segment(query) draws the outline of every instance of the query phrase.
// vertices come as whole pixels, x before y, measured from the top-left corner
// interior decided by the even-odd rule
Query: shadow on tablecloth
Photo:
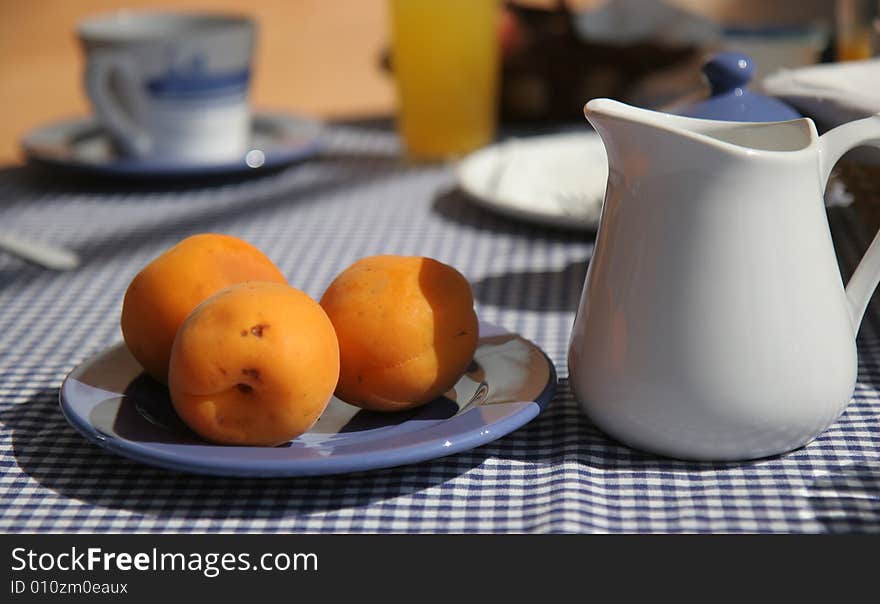
[[[27,403],[16,405],[0,413],[0,421],[11,431],[13,455],[21,471],[44,487],[67,499],[79,500],[90,505],[164,518],[252,519],[300,516],[391,501],[400,496],[415,496],[461,476],[487,463],[529,463],[538,468],[573,461],[596,470],[650,472],[677,471],[713,471],[742,464],[696,464],[660,458],[633,450],[608,440],[575,409],[564,380],[560,387],[563,396],[551,402],[551,408],[523,428],[499,440],[474,450],[428,462],[395,468],[331,476],[292,478],[226,478],[186,474],[143,465],[117,456],[86,441],[66,421],[58,409],[57,390],[49,388],[32,397]],[[570,439],[559,433],[551,446],[536,447],[533,440],[543,438],[546,431],[562,425],[559,414],[573,417],[565,423],[577,432],[584,447],[573,447]]]
[[[869,532],[880,533],[880,465],[855,464],[842,467],[839,473],[816,478],[808,487],[808,500],[816,518],[828,532],[835,533]]]
[[[472,283],[474,298],[481,303],[497,307],[544,312],[576,311],[586,274],[589,257],[585,255],[583,259],[571,262],[560,270],[531,270],[513,271],[487,276]],[[439,216],[462,227],[511,236],[520,236],[531,241],[543,239],[558,242],[594,242],[595,233],[570,231],[538,226],[499,215],[482,208],[470,201],[467,194],[456,188],[441,191],[434,199],[432,209]]]
[[[472,283],[474,298],[481,303],[501,308],[513,308],[532,311],[553,313],[558,312],[575,312],[578,307],[589,259],[569,263],[559,271],[513,271],[498,275],[487,276]],[[514,297],[510,295],[511,290],[525,292],[524,296]]]
[[[12,452],[21,471],[39,484],[66,499],[78,500],[90,505],[164,518],[253,519],[304,515],[360,506],[422,491],[457,477],[479,463],[483,456],[449,462],[449,458],[432,463],[411,465],[403,468],[329,476],[290,478],[228,478],[188,474],[144,465],[115,455],[88,442],[68,424],[58,408],[56,388],[39,392],[25,404],[16,405],[0,413],[0,421],[12,434]]]
[[[68,425],[57,408],[57,390],[48,389],[0,414],[0,420],[11,433],[15,462],[24,474],[64,500],[76,500],[88,506],[131,512],[135,518],[124,521],[127,528],[140,516],[147,525],[161,518],[160,528],[175,530],[167,521],[186,522],[192,531],[191,520],[222,521],[239,518],[253,530],[253,520],[297,519],[298,525],[310,518],[337,517],[340,511],[359,519],[366,509],[390,511],[397,498],[405,498],[407,510],[420,500],[436,497],[436,489],[448,489],[446,483],[454,481],[460,496],[469,498],[486,487],[481,482],[482,475],[495,476],[499,466],[510,464],[538,480],[543,468],[556,467],[562,477],[564,467],[613,481],[628,477],[655,480],[660,477],[691,483],[704,473],[712,482],[730,470],[737,474],[759,464],[784,462],[785,456],[752,462],[696,463],[662,458],[630,449],[605,437],[580,413],[564,379],[557,397],[547,410],[524,428],[483,447],[430,462],[382,470],[323,477],[244,479],[190,475],[151,467],[120,458],[88,442]],[[865,464],[824,469],[828,473],[808,483],[797,497],[825,532],[849,532],[859,525],[865,530],[880,530],[880,468]],[[26,482],[18,482],[10,488],[30,489]],[[32,520],[22,519],[22,524],[33,531]],[[59,520],[49,513],[46,521],[54,525]],[[333,521],[319,528],[332,531]]]
[[[441,190],[434,198],[432,210],[443,219],[465,227],[475,228],[487,232],[493,232],[526,237],[530,239],[548,239],[575,242],[594,238],[595,233],[561,229],[536,224],[523,220],[516,220],[483,208],[474,203],[465,192],[456,187]]]

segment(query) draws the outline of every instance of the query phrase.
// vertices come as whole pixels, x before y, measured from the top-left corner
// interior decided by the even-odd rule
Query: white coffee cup
[[[250,125],[248,91],[256,27],[252,20],[244,16],[207,13],[123,12],[92,18],[80,24],[78,34],[86,55],[85,87],[98,119],[122,155],[141,159],[160,158],[194,162],[236,159],[246,151]]]

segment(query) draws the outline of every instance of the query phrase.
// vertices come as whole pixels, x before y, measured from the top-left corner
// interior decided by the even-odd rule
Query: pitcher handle
[[[868,145],[880,148],[880,114],[844,124],[824,134],[819,140],[819,152],[822,188],[826,186],[832,170],[837,161],[849,150],[862,145]],[[850,315],[854,333],[858,331],[868,304],[880,280],[880,232],[877,232],[846,286],[846,295],[848,299]]]

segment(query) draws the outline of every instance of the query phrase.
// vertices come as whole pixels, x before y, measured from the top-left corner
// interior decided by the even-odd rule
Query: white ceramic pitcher
[[[740,123],[687,118],[640,109],[603,98],[587,103],[585,113],[604,141],[610,165],[604,208],[570,344],[569,366],[572,389],[588,415],[604,432],[634,447],[678,458],[724,460],[756,458],[781,453],[808,443],[835,421],[853,395],[857,370],[855,337],[870,297],[880,279],[880,237],[876,237],[844,290],[822,198],[833,165],[850,148],[864,144],[880,146],[880,115],[842,125],[820,137],[810,119],[771,123]]]

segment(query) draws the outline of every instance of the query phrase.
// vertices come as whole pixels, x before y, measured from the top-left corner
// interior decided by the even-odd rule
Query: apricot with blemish
[[[339,374],[339,350],[333,326],[322,308],[306,294],[288,285],[265,282],[247,282],[221,290],[198,306],[185,321],[174,340],[169,367],[169,388],[173,405],[181,419],[202,438],[219,444],[271,446],[284,443],[308,430],[320,416],[332,396]]]
[[[225,287],[247,281],[268,281],[286,284],[286,279],[273,262],[258,249],[247,242],[232,236],[219,234],[199,234],[185,239],[153,260],[134,277],[125,294],[121,318],[121,328],[126,345],[134,357],[151,376],[166,383],[171,348],[178,330],[188,315],[198,304]]]

